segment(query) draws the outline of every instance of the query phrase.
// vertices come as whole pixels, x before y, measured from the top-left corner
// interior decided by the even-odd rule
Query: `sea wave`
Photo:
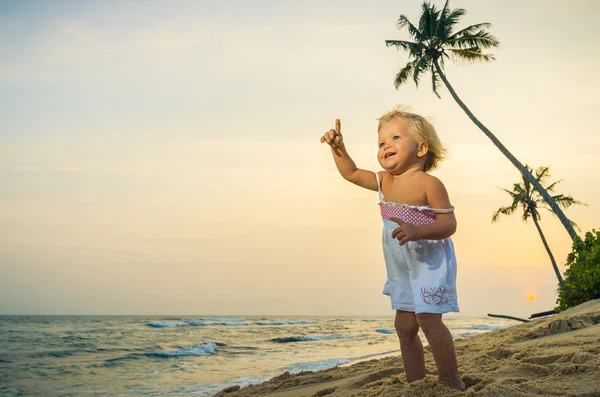
[[[263,326],[268,325],[272,325],[277,326],[286,325],[307,324],[316,324],[316,321],[303,320],[300,320],[296,321],[271,321],[273,322],[267,321],[260,321],[254,322],[254,324]]]
[[[296,373],[304,371],[317,371],[324,370],[351,362],[354,359],[350,358],[335,358],[318,361],[309,362],[301,363],[296,363],[289,366],[284,370],[292,373]]]
[[[119,362],[130,360],[138,360],[145,357],[162,358],[187,357],[193,357],[208,356],[216,354],[217,350],[217,346],[223,346],[226,344],[220,343],[214,343],[206,343],[202,345],[194,345],[181,349],[170,351],[147,352],[130,354],[129,355],[107,359],[102,366],[113,366],[118,365]]]
[[[204,319],[198,320],[186,320],[186,324],[190,326],[248,326],[251,325],[242,321],[216,321]]]
[[[329,340],[336,339],[342,339],[353,338],[353,336],[345,335],[328,335],[324,336],[299,336],[285,337],[270,339],[270,341],[278,343],[306,342],[313,341]]]
[[[380,328],[376,330],[376,332],[384,334],[392,334],[396,333],[392,330],[384,328]]]
[[[145,353],[144,355],[152,357],[167,358],[177,357],[200,356],[204,356],[215,355],[217,348],[217,344],[213,343],[208,343],[201,345],[195,345],[181,349],[172,351],[159,352]]]
[[[154,323],[150,323],[146,324],[147,326],[157,328],[173,328],[186,326],[188,324],[182,323],[184,324],[180,323],[175,324],[164,322],[156,322]]]
[[[231,326],[235,327],[256,325],[263,326],[303,325],[316,324],[316,321],[303,320],[277,321],[264,321],[246,322],[246,319],[242,318],[203,318],[196,320],[184,320],[184,323],[169,323],[165,321],[160,321],[146,324],[147,326],[155,328],[175,328],[189,326],[195,326],[199,327],[210,326]]]
[[[130,352],[139,350],[139,349],[123,347],[125,348],[102,348],[96,347],[88,348],[90,347],[82,348],[75,345],[74,344],[74,348],[70,348],[49,350],[40,351],[29,353],[27,356],[31,358],[41,358],[48,357],[63,358],[72,356],[77,355],[94,354],[103,353],[115,353]],[[2,362],[1,358],[0,362]]]
[[[243,322],[247,320],[245,318],[237,317],[238,318],[230,317],[207,317],[205,318],[201,318],[201,320],[217,322]]]

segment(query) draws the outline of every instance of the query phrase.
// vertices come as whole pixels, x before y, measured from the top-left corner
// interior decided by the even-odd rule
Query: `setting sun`
[[[535,300],[535,296],[533,294],[529,294],[528,296],[528,300],[531,301]]]

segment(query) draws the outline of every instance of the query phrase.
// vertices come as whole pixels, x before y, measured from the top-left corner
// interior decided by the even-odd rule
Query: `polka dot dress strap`
[[[380,203],[384,201],[383,199],[383,195],[381,189],[381,184],[378,171],[377,173],[376,171],[375,174],[377,182],[379,198],[379,201]]]
[[[446,213],[450,213],[454,212],[455,207],[454,206],[450,206],[452,207],[448,209],[439,209],[431,208],[431,211],[434,213],[442,213],[440,214]]]

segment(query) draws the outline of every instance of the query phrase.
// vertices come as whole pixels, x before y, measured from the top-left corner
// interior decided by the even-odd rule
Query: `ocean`
[[[355,363],[359,361],[400,354],[392,316],[388,317],[271,317],[135,316],[0,316],[0,396],[187,396],[208,397],[229,386],[255,384],[286,372],[314,371]],[[512,325],[515,321],[486,317],[448,316],[443,318],[455,338],[463,338]]]

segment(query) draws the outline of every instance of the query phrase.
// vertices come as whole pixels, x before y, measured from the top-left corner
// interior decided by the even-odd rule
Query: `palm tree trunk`
[[[539,233],[545,248],[549,256],[560,285],[561,289],[563,286],[563,280],[552,253],[548,245],[544,235],[540,227],[536,218],[536,215],[530,212],[532,216],[533,221]]]
[[[484,133],[521,173],[534,187],[549,205],[560,220],[573,241],[577,235],[572,225],[563,212],[546,190],[533,176],[508,150],[473,114],[460,99],[450,84],[440,67],[437,60],[434,60],[434,64],[437,71],[454,99],[468,116]]]

